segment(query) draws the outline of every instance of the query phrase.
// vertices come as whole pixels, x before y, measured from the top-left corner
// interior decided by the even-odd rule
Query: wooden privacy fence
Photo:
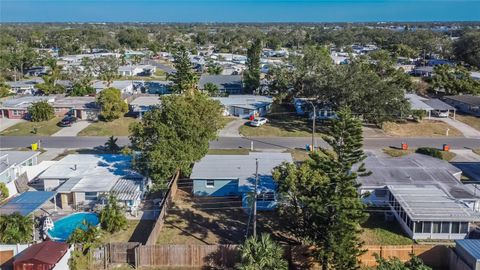
[[[160,212],[155,222],[148,238],[145,244],[148,245],[153,245],[155,244],[162,229],[167,211],[171,206],[174,198],[176,194],[178,188],[177,183],[180,173],[178,170],[177,172],[169,183],[168,190],[160,204]]]
[[[217,269],[225,269],[233,267],[238,260],[238,246],[234,245],[149,245],[144,245],[135,249],[137,262],[136,267],[143,266],[195,267],[202,267],[206,266],[213,267]]]
[[[428,265],[436,269],[448,269],[448,263],[449,247],[438,245],[415,245],[393,246],[375,246],[370,245],[362,247],[368,251],[359,257],[359,259],[364,266],[376,266],[375,254],[378,254],[382,258],[387,259],[393,257],[397,257],[402,261],[406,261],[410,260],[412,254],[414,254],[422,259],[426,265]]]
[[[135,265],[135,248],[136,248],[142,244],[138,242],[123,242],[121,243],[109,243],[107,246],[107,256],[105,257],[109,258],[108,262],[111,263],[125,263],[133,265]]]

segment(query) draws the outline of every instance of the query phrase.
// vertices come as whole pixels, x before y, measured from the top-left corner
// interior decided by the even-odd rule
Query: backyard
[[[137,119],[132,117],[121,117],[121,118],[114,120],[110,122],[98,121],[91,124],[87,127],[78,133],[78,136],[129,136],[129,125],[137,121]]]
[[[152,226],[154,222],[153,220],[128,220],[127,227],[126,229],[112,234],[108,233],[102,234],[102,243],[117,242],[144,242],[148,236],[146,232],[150,231]]]
[[[371,212],[368,219],[362,226],[363,231],[361,235],[361,240],[365,242],[365,245],[409,245],[413,244],[413,240],[412,240],[405,235],[400,226],[396,220],[390,221],[386,221],[383,213],[379,213]]]
[[[48,136],[57,132],[62,128],[57,125],[61,118],[55,117],[50,120],[39,122],[34,122],[28,121],[19,123],[6,129],[0,133],[0,135],[9,136],[31,136],[35,135],[40,136]]]
[[[224,198],[215,198],[209,197],[193,198],[185,191],[179,190],[173,205],[172,209],[168,211],[164,226],[157,241],[157,244],[238,244],[244,241],[247,231],[247,224],[250,216],[241,208],[241,203],[238,197]],[[283,243],[291,243],[295,242],[282,227],[276,214],[271,212],[259,212],[258,221],[257,233],[270,233],[277,240]]]
[[[423,120],[420,122],[414,122],[398,123],[390,122],[384,123],[383,127],[383,131],[388,135],[392,136],[405,137],[441,137],[446,136],[447,129],[449,129],[448,136],[453,137],[459,137],[463,136],[461,132],[453,127],[444,122],[436,120]]]

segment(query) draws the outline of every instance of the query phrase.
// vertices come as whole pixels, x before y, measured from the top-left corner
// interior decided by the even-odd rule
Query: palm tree
[[[106,143],[104,145],[107,151],[111,153],[118,153],[120,150],[120,148],[117,143],[118,138],[113,137],[115,136],[110,136]]]
[[[34,222],[31,216],[24,216],[18,213],[14,213],[10,215],[0,215],[0,243],[10,244],[25,243],[29,243],[33,238],[33,230]]]
[[[246,240],[244,244],[240,246],[241,258],[241,263],[237,268],[240,270],[256,270],[260,269],[265,270],[284,270],[288,269],[288,265],[287,261],[283,257],[283,251],[282,247],[272,240],[268,234],[262,234],[260,238],[252,237]]]

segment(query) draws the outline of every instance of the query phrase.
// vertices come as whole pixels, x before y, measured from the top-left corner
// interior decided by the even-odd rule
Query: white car
[[[255,118],[254,120],[250,121],[250,126],[257,127],[261,126],[267,123],[268,120],[265,118]]]

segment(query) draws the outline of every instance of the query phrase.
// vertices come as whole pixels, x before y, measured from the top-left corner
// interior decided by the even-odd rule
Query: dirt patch
[[[384,123],[383,128],[386,134],[391,136],[406,137],[445,137],[446,135],[447,129],[449,129],[448,134],[449,137],[462,137],[463,135],[460,131],[444,122],[436,120],[423,120],[419,123],[415,122],[397,123],[390,122]]]

